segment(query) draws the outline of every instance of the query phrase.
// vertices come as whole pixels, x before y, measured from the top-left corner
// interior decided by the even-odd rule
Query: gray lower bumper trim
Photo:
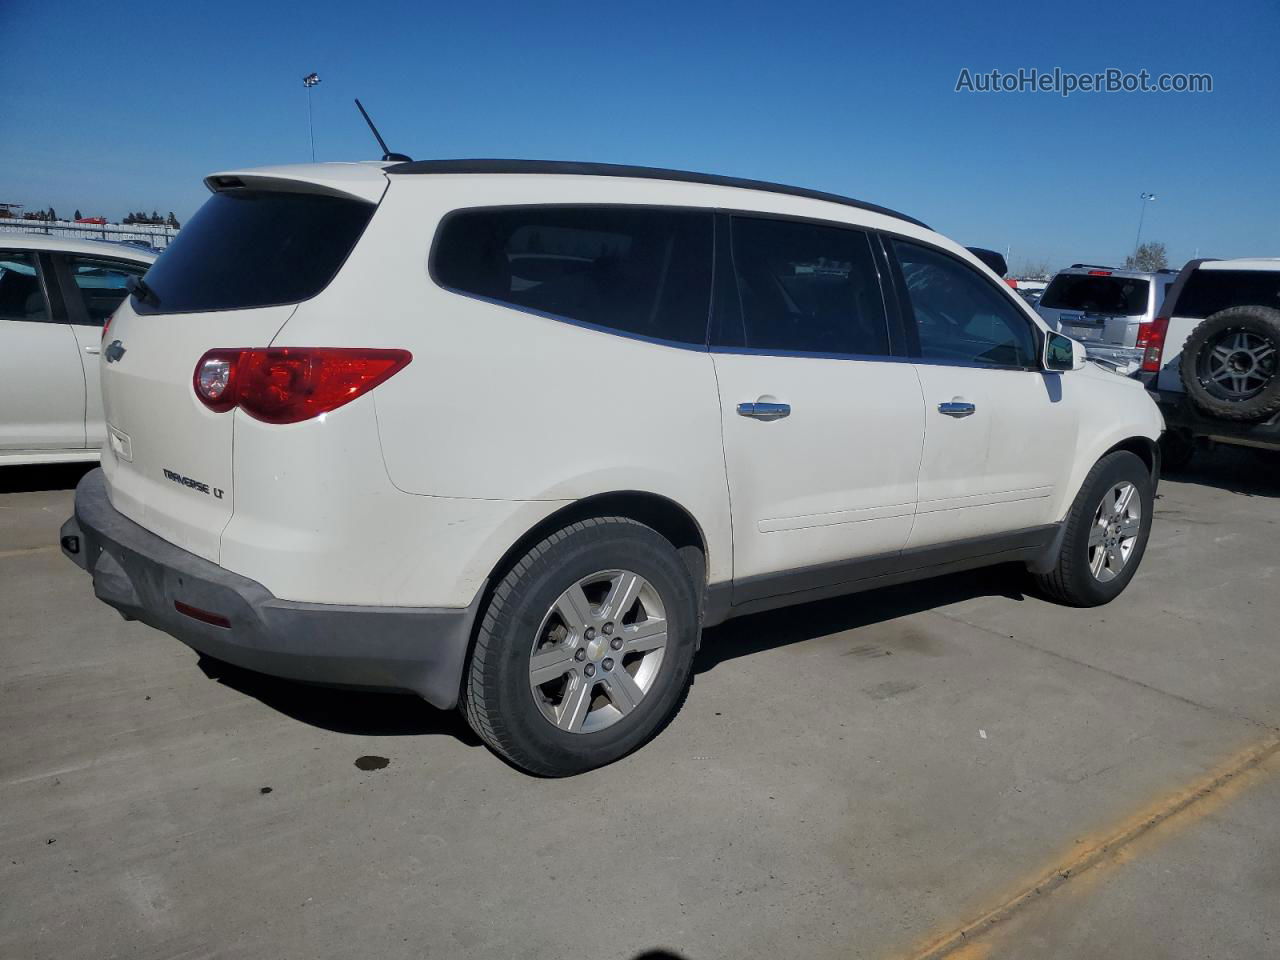
[[[108,501],[103,473],[98,468],[82,478],[75,495],[75,515],[61,527],[63,553],[92,575],[96,596],[126,616],[167,632],[201,653],[252,670],[300,681],[411,691],[441,709],[456,706],[472,627],[483,590],[467,609],[350,606],[293,602],[276,598],[261,584],[228,571],[167,542],[120,514]],[[227,618],[230,628],[203,622],[178,611],[177,602]]]

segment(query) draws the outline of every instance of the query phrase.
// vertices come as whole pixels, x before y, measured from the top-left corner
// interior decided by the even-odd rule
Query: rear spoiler
[[[245,190],[314,194],[356,199],[375,204],[380,202],[390,183],[379,164],[341,164],[324,164],[284,166],[221,172],[206,177],[204,183],[211,192],[218,193]]]

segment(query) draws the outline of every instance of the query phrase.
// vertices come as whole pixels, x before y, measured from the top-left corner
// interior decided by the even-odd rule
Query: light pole
[[[311,93],[311,89],[319,83],[320,79],[318,73],[312,72],[303,78],[303,82],[307,92],[308,122],[311,147],[311,159],[314,164],[315,161],[314,132],[312,118]]]
[[[1142,202],[1138,227],[1133,256],[1133,266],[1137,267],[1137,257],[1143,223],[1145,215],[1145,209],[1148,202],[1153,201],[1157,198],[1154,193],[1142,192],[1139,197]]]

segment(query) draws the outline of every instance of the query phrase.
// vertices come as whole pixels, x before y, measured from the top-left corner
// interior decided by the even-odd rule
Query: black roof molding
[[[395,175],[418,174],[549,174],[647,179],[694,183],[776,193],[841,204],[895,218],[929,229],[927,225],[916,219],[891,209],[835,194],[763,181],[668,169],[616,164],[558,161],[503,159],[459,159],[455,160],[429,160],[400,163],[384,168],[384,172]]]

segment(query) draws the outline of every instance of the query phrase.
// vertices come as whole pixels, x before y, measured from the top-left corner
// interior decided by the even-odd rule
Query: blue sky
[[[1154,191],[1142,237],[1166,242],[1175,265],[1192,256],[1280,255],[1280,5],[1274,0],[1141,4],[887,3],[681,4],[348,2],[82,3],[69,0],[0,0],[0,79],[7,94],[0,118],[0,200],[118,218],[132,208],[172,210],[183,220],[204,200],[201,177],[218,169],[310,159],[303,75],[315,69],[323,79],[313,94],[316,152],[321,160],[372,159],[377,150],[351,101],[361,96],[393,148],[416,157],[517,157],[638,163],[774,180],[847,194],[908,212],[963,243],[1010,249],[1014,267],[1026,260],[1115,262],[1132,250],[1142,191]],[[982,94],[953,92],[960,70],[1055,68],[1084,73],[1108,68],[1213,74],[1211,94]]]

